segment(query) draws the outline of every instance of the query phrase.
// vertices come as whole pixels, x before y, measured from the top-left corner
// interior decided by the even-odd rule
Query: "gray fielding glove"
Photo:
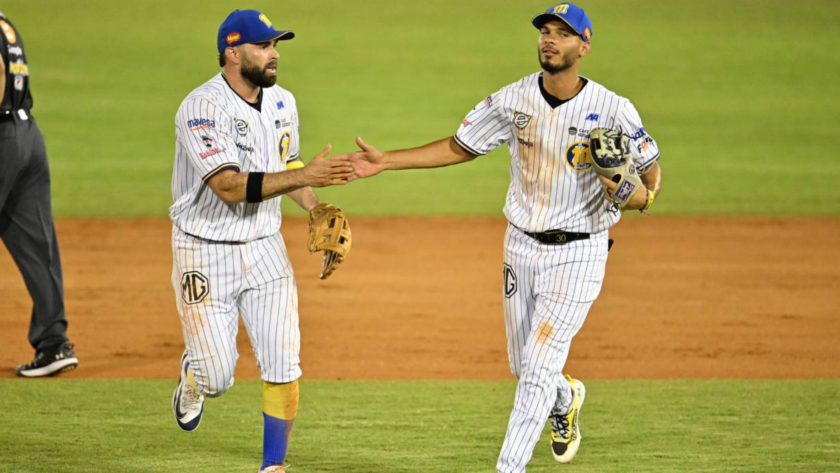
[[[595,172],[617,184],[615,190],[609,193],[611,200],[615,202],[622,211],[636,191],[645,187],[633,162],[629,147],[630,145],[629,138],[618,131],[601,128],[596,128],[590,132],[590,152]]]

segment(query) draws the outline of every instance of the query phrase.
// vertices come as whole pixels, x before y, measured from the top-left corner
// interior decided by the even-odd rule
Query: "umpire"
[[[36,352],[33,362],[16,367],[16,375],[27,377],[42,377],[72,370],[79,365],[66,333],[68,324],[65,315],[62,273],[58,246],[51,209],[50,179],[44,140],[36,123],[30,112],[33,102],[29,87],[29,71],[21,35],[11,22],[0,11],[0,114],[0,236],[20,270],[33,301],[33,307],[28,340]]]

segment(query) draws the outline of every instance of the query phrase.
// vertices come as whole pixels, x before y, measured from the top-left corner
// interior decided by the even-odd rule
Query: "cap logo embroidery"
[[[263,22],[268,28],[272,27],[272,24],[265,14],[260,14],[259,16],[259,20]]]
[[[554,7],[552,13],[557,14],[566,14],[568,11],[569,5],[567,4],[561,4]]]
[[[232,45],[235,42],[240,41],[241,37],[240,33],[236,32],[235,32],[228,34],[226,40],[228,45]]]
[[[586,39],[589,40],[591,36],[591,32],[589,28],[587,26],[584,30],[583,34]]]

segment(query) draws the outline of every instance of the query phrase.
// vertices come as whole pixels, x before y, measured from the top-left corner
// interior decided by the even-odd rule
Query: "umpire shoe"
[[[188,376],[189,364],[187,353],[185,350],[181,360],[181,369],[179,383],[173,395],[173,410],[176,422],[181,429],[190,432],[196,430],[200,423],[203,414],[204,396],[190,384]]]
[[[36,355],[32,362],[16,367],[16,375],[23,377],[43,377],[71,371],[77,367],[79,363],[74,351],[74,345],[68,342],[66,342],[56,347],[36,351]]]
[[[585,388],[583,383],[566,375],[566,377],[572,389],[573,397],[572,402],[567,413],[563,414],[553,411],[550,416],[551,424],[551,431],[550,436],[553,456],[556,461],[562,463],[570,463],[575,456],[580,446],[581,438],[579,423],[580,412],[585,398]]]

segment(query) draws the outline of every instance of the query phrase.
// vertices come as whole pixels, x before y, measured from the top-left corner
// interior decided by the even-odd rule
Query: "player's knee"
[[[234,381],[232,376],[221,376],[216,378],[212,382],[208,382],[206,386],[203,387],[202,391],[205,396],[210,397],[218,397],[224,394],[232,386]]]
[[[229,369],[212,371],[199,382],[199,386],[202,394],[208,397],[219,397],[229,390],[232,386],[234,382],[233,373],[233,368]]]

